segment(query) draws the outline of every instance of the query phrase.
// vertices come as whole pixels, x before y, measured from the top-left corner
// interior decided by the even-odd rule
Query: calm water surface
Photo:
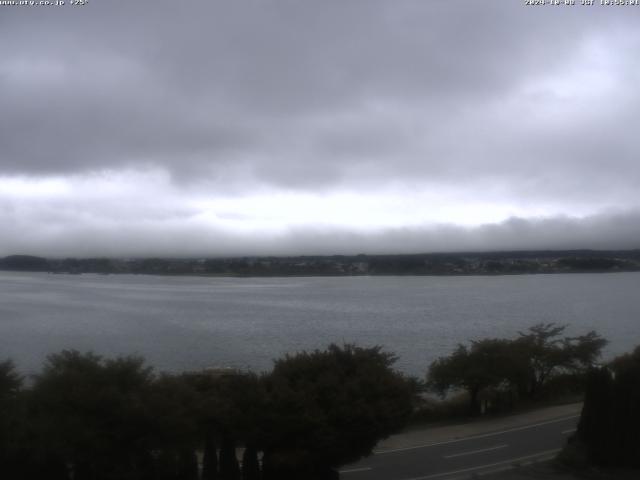
[[[510,336],[538,322],[557,322],[570,324],[569,333],[582,333],[593,328],[611,341],[606,353],[608,357],[631,349],[640,342],[640,273],[535,275],[480,277],[388,277],[240,278],[162,277],[126,275],[60,275],[0,272],[0,358],[12,357],[24,373],[38,369],[46,354],[68,348],[93,351],[106,355],[139,353],[159,369],[176,371],[218,365],[267,370],[279,355],[304,349],[322,348],[332,342],[354,342],[362,346],[381,345],[400,356],[397,367],[408,373],[422,375],[433,358],[448,353],[457,343],[483,337]]]

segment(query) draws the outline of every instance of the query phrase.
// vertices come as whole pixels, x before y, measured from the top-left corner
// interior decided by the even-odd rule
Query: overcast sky
[[[640,248],[640,6],[524,6],[524,1],[386,0],[137,1],[91,0],[85,7],[0,6],[0,254],[25,253],[53,256],[210,255],[415,252],[539,248]]]

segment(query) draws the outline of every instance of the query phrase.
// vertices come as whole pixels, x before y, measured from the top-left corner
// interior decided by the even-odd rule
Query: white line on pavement
[[[443,458],[448,459],[453,458],[480,453],[496,450],[508,447],[507,443],[502,445],[495,446],[493,447],[489,447],[481,449],[465,452],[458,453],[449,455],[443,456]]]
[[[519,431],[555,423],[559,423],[568,420],[579,417],[581,415],[573,415],[570,416],[543,422],[507,429],[501,431],[484,434],[474,435],[462,438],[445,441],[400,448],[387,450],[374,451],[374,455],[379,455],[405,451],[443,445],[489,437],[512,432]]]
[[[407,478],[403,480],[427,480],[441,477],[445,477],[463,473],[484,470],[503,465],[514,464],[533,459],[548,456],[559,452],[561,450],[559,449],[545,451],[530,455],[525,456],[488,464],[452,471],[418,477]]]
[[[360,468],[356,468],[343,470],[339,470],[339,473],[342,474],[354,473],[358,472],[369,471],[373,469],[370,467],[362,467]]]
[[[576,431],[577,429],[575,428],[570,429],[564,430],[560,433],[564,435],[572,433]]]

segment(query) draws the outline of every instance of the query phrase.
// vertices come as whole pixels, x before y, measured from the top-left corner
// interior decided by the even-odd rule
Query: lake
[[[381,345],[400,356],[396,366],[404,372],[422,376],[432,360],[451,351],[460,342],[487,337],[508,337],[538,322],[569,323],[568,334],[579,334],[594,329],[611,341],[604,354],[608,357],[627,351],[640,343],[640,273],[433,277],[346,277],[260,278],[165,277],[137,275],[58,275],[35,273],[0,272],[0,358],[12,357],[22,372],[37,371],[47,354],[67,348],[90,350],[103,355],[140,354],[160,370],[179,371],[214,366],[227,366],[261,371],[271,368],[272,360],[288,352],[326,347],[330,342],[353,342],[363,346]]]

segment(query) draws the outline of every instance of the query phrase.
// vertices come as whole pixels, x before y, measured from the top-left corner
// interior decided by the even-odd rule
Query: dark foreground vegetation
[[[157,374],[139,357],[102,358],[91,353],[64,351],[49,356],[39,373],[28,379],[21,378],[11,360],[0,363],[0,478],[10,480],[250,480],[337,479],[337,468],[369,454],[378,441],[402,429],[410,421],[429,415],[426,397],[433,391],[447,396],[444,405],[458,392],[465,394],[465,416],[508,410],[565,395],[586,393],[584,411],[574,443],[588,460],[603,465],[640,466],[640,348],[604,367],[596,363],[606,341],[594,332],[574,337],[565,336],[565,326],[540,323],[511,339],[485,339],[458,346],[450,355],[435,360],[429,368],[426,383],[393,371],[395,356],[380,349],[330,345],[326,350],[288,355],[274,362],[273,370],[262,375],[225,369],[215,369],[177,374]]]
[[[369,454],[377,441],[402,428],[412,411],[415,385],[390,368],[395,357],[376,348],[340,347],[333,345],[326,350],[289,356],[276,361],[272,371],[261,376],[223,370],[156,376],[142,359],[131,357],[111,359],[70,351],[51,355],[30,386],[26,387],[10,361],[0,364],[0,477],[9,480],[161,480],[314,479],[337,478],[336,467]]]
[[[79,274],[84,273],[112,274],[117,273],[166,275],[266,276],[371,275],[483,275],[549,273],[596,272],[640,271],[640,250],[614,251],[570,250],[562,251],[478,252],[396,255],[345,255],[323,256],[267,257],[210,258],[186,259],[152,258],[113,259],[105,258],[80,258],[50,259],[26,255],[13,255],[0,259],[0,269],[5,270]]]
[[[428,374],[428,387],[443,395],[456,390],[463,390],[468,400],[467,414],[475,415],[486,412],[501,412],[513,409],[519,403],[529,403],[584,391],[586,374],[599,358],[602,349],[608,342],[593,331],[577,337],[564,336],[566,326],[549,323],[536,325],[512,339],[490,338],[471,342],[469,346],[459,345],[451,355],[437,359],[431,364]]]
[[[512,410],[516,404],[531,406],[538,402],[556,401],[567,396],[585,400],[577,430],[559,457],[559,465],[590,478],[640,478],[640,345],[631,353],[623,355],[604,365],[598,362],[601,351],[607,342],[593,331],[576,337],[564,336],[565,327],[549,323],[536,325],[512,339],[485,339],[471,342],[468,346],[460,345],[451,355],[437,359],[429,368],[427,385],[430,389],[443,394],[462,389],[467,403],[465,409],[468,415]],[[462,413],[450,408],[448,414]]]
[[[561,456],[562,461],[574,468],[593,471],[594,467],[608,471],[620,469],[634,469],[638,475],[632,478],[640,478],[638,474],[640,467],[640,346],[631,353],[620,356],[607,365],[591,369],[588,375],[583,410],[576,434],[572,438]]]

